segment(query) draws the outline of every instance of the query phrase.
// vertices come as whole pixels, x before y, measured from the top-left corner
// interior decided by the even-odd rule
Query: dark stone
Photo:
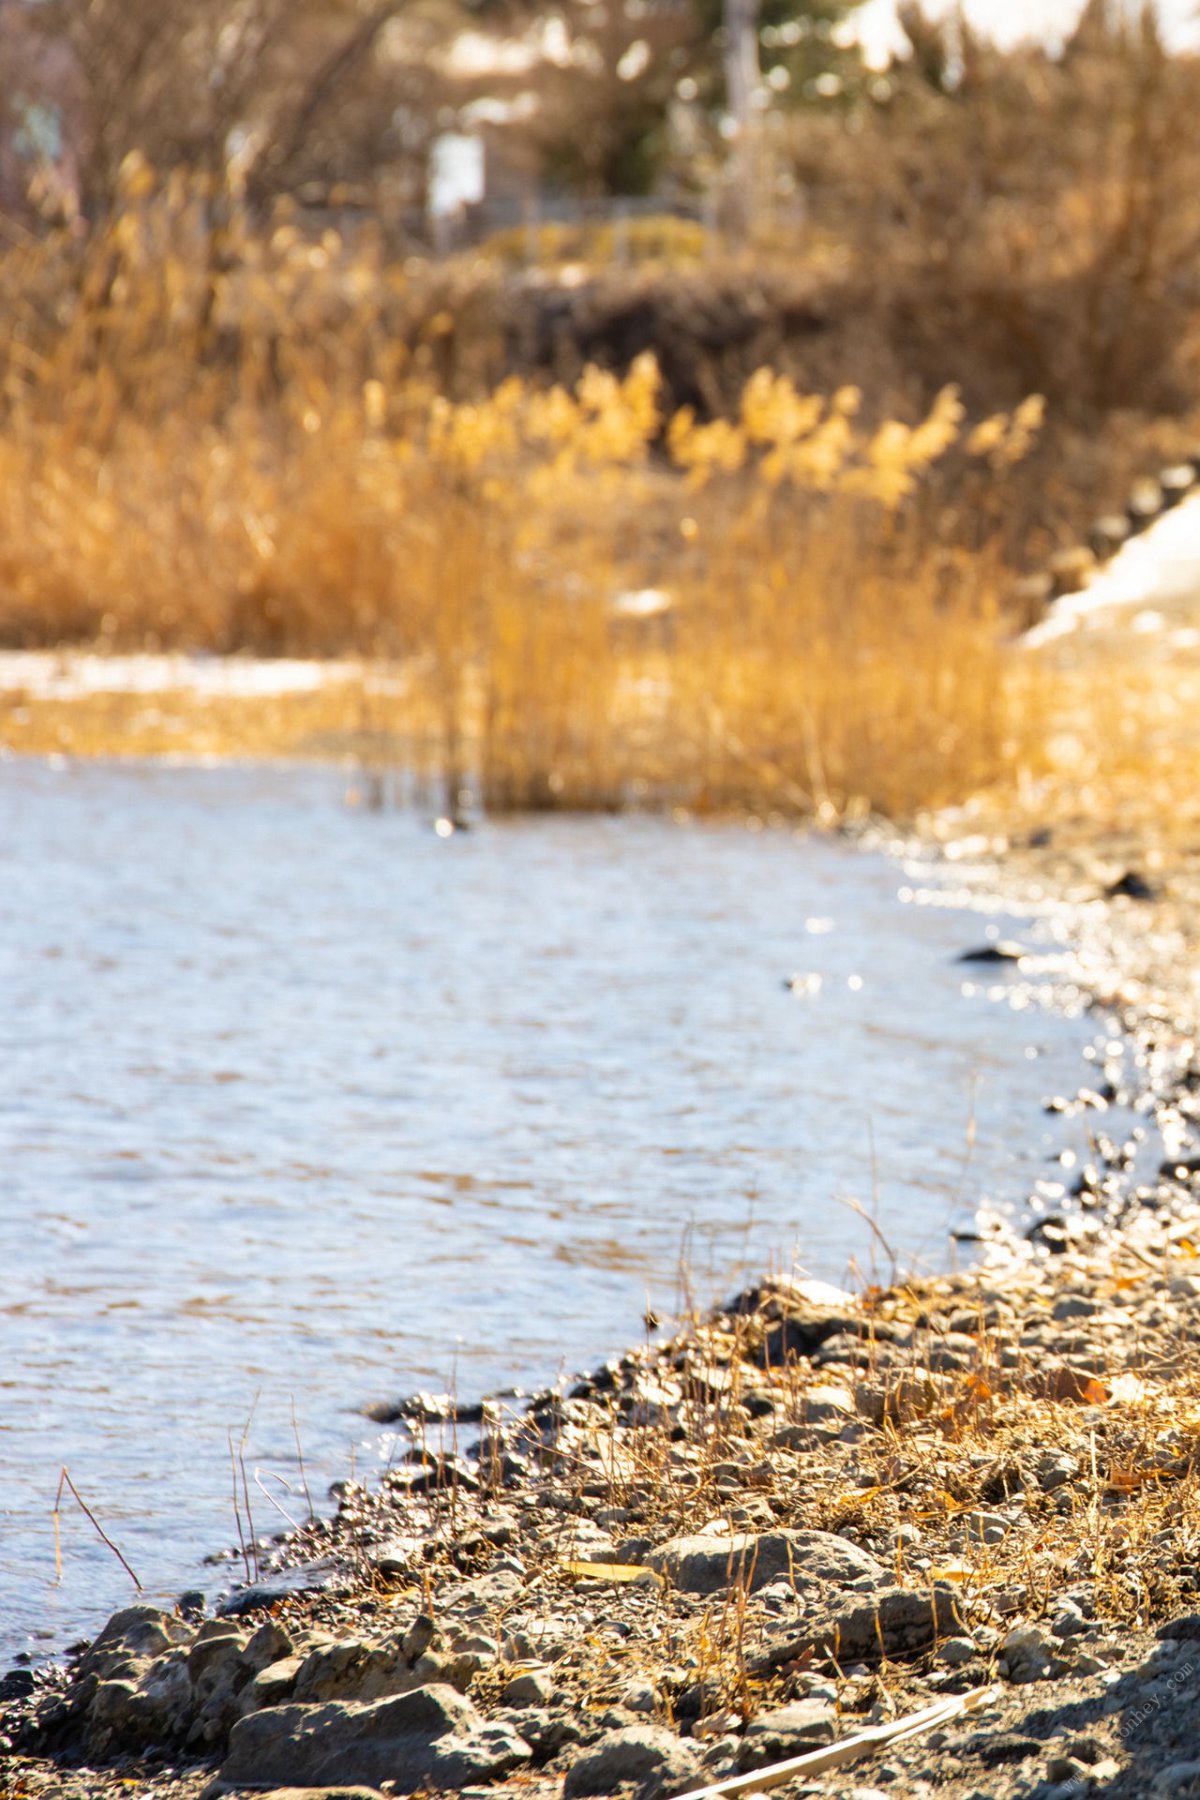
[[[1069,1236],[1067,1226],[1062,1218],[1055,1216],[1038,1222],[1025,1233],[1027,1241],[1040,1244],[1054,1254],[1064,1253],[1068,1246]]]
[[[318,1591],[330,1587],[335,1579],[334,1571],[323,1565],[304,1565],[297,1568],[279,1572],[238,1590],[221,1600],[216,1609],[219,1616],[226,1618],[240,1617],[271,1608],[290,1595]]]
[[[974,964],[994,964],[1019,962],[1022,957],[1030,953],[1016,942],[1002,941],[977,947],[961,953],[956,959],[957,963]]]
[[[0,1681],[0,1702],[25,1698],[34,1691],[35,1679],[31,1669],[12,1669]]]
[[[946,1583],[922,1591],[890,1587],[872,1599],[837,1609],[806,1626],[802,1633],[791,1635],[774,1644],[752,1664],[751,1673],[766,1673],[810,1654],[834,1660],[842,1666],[849,1662],[876,1662],[881,1656],[896,1657],[927,1649],[937,1638],[961,1635],[965,1629],[957,1595]]]
[[[472,1492],[477,1491],[480,1485],[478,1477],[465,1462],[449,1457],[439,1457],[431,1466],[427,1466],[406,1484],[408,1493],[412,1495],[422,1495],[456,1488]]]
[[[1157,1628],[1156,1635],[1157,1639],[1170,1639],[1178,1641],[1192,1641],[1200,1639],[1200,1614],[1192,1613],[1165,1622]]]
[[[1110,898],[1123,897],[1146,902],[1155,900],[1158,896],[1158,889],[1136,870],[1129,870],[1104,890],[1106,897]]]

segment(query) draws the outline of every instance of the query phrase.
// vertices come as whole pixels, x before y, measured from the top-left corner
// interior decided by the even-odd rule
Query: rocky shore
[[[1144,872],[1070,834],[998,850],[943,826],[943,855],[971,896],[995,887],[1070,909],[1071,983],[1103,1011],[1094,1064],[1079,1092],[1053,1099],[1093,1120],[1091,1161],[1057,1170],[1060,1199],[1014,1229],[995,1221],[972,1269],[845,1293],[789,1278],[765,1280],[714,1314],[689,1319],[573,1386],[450,1428],[411,1402],[412,1449],[377,1482],[339,1484],[336,1513],[269,1547],[260,1576],[209,1617],[194,1595],[169,1612],[138,1605],[118,1613],[68,1671],[15,1671],[0,1682],[0,1795],[187,1797],[257,1792],[368,1796],[448,1791],[488,1800],[624,1795],[663,1800],[724,1782],[772,1784],[772,1766],[959,1698],[915,1737],[877,1738],[852,1765],[794,1775],[788,1794],[991,1800],[1200,1794],[1200,1077],[1192,921],[1197,884],[1185,860]],[[1109,1135],[1109,1119],[1134,1117],[1148,1129]]]

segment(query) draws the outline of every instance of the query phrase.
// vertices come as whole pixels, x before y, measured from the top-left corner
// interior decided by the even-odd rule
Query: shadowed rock
[[[751,1673],[766,1673],[808,1655],[835,1659],[840,1664],[911,1654],[929,1647],[937,1638],[962,1634],[964,1627],[957,1596],[947,1584],[940,1584],[923,1591],[889,1588],[871,1600],[833,1610],[803,1630],[778,1642],[753,1664]]]
[[[449,1687],[430,1686],[371,1704],[333,1702],[323,1705],[270,1708],[242,1719],[232,1730],[228,1757],[219,1771],[217,1791],[247,1787],[294,1786],[391,1782],[398,1793],[411,1793],[421,1788],[457,1789],[470,1783],[493,1781],[529,1760],[529,1746],[504,1724],[488,1724],[468,1701]]]

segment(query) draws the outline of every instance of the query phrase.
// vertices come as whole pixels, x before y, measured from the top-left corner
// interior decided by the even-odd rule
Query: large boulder
[[[466,1698],[445,1685],[433,1685],[371,1703],[333,1702],[316,1706],[290,1705],[251,1713],[233,1727],[227,1757],[217,1778],[223,1788],[392,1783],[396,1793],[411,1793],[423,1787],[451,1789],[495,1780],[529,1760],[530,1747],[507,1726],[487,1723]]]

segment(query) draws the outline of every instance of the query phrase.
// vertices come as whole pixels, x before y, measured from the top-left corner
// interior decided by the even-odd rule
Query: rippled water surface
[[[499,823],[443,842],[414,816],[348,812],[332,772],[74,767],[0,764],[0,1660],[65,1645],[126,1598],[129,1580],[77,1511],[63,1514],[64,1583],[55,1589],[51,1503],[63,1464],[151,1593],[222,1580],[199,1558],[234,1538],[226,1436],[248,1420],[250,1464],[297,1479],[292,1403],[313,1488],[378,1458],[379,1435],[355,1409],[368,1401],[454,1381],[465,1395],[585,1366],[638,1337],[646,1298],[669,1310],[685,1235],[700,1296],[717,1298],[771,1258],[839,1280],[871,1240],[837,1196],[877,1197],[882,1229],[901,1251],[944,1263],[950,1225],[966,1222],[982,1196],[1019,1203],[1069,1128],[1042,1120],[1040,1097],[1077,1079],[1089,1025],[964,995],[955,954],[981,937],[978,917],[897,903],[898,865],[788,834],[628,820]],[[801,996],[782,987],[794,970],[822,978]]]

